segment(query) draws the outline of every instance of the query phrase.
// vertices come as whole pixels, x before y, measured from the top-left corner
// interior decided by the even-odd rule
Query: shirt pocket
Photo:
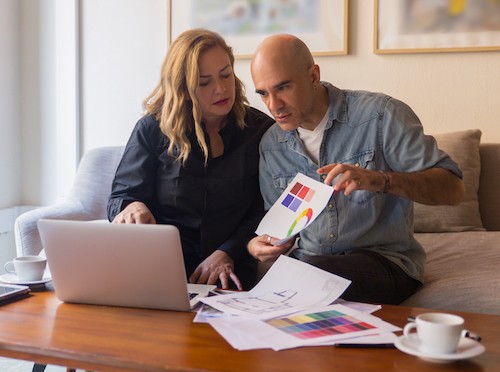
[[[281,174],[273,177],[273,182],[275,189],[279,191],[280,194],[286,189],[289,184],[294,178],[297,174]]]
[[[339,163],[348,164],[364,169],[374,169],[375,165],[374,162],[375,154],[375,150],[365,150],[345,158],[339,161]],[[344,197],[350,202],[362,205],[368,203],[375,195],[375,193],[369,191],[363,190],[356,190],[349,195]]]

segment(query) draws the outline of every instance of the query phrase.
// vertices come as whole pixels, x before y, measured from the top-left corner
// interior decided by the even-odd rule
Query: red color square
[[[291,193],[294,195],[298,195],[297,194],[303,186],[303,185],[297,182],[292,188],[290,192]]]

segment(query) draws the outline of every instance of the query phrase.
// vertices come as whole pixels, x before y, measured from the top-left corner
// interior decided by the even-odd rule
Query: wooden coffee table
[[[44,364],[53,364],[76,368],[100,371],[188,371],[208,370],[227,371],[393,371],[498,371],[500,367],[500,316],[453,312],[465,318],[467,328],[481,335],[487,351],[471,359],[443,364],[428,362],[394,349],[343,349],[330,346],[296,348],[277,352],[269,350],[236,351],[210,325],[191,322],[195,314],[178,312],[60,303],[52,291],[34,292],[29,298],[0,307],[0,356],[29,360]],[[385,320],[401,327],[407,322],[407,318],[431,310],[387,305],[375,314]]]

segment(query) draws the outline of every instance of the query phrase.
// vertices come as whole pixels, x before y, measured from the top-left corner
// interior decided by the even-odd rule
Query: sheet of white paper
[[[208,323],[210,319],[225,317],[231,316],[230,314],[224,313],[206,304],[202,304],[197,310],[195,318],[193,319],[193,323]]]
[[[232,346],[238,350],[249,350],[266,348],[270,348],[269,343],[264,342],[261,333],[256,331],[247,332],[249,319],[240,317],[227,317],[225,318],[214,318],[207,320],[217,332]],[[360,344],[379,344],[394,343],[399,336],[388,330],[389,329],[395,329],[390,325],[388,329],[378,329],[377,333],[361,336],[357,335],[350,337],[346,336],[345,338],[332,340],[323,340],[307,345],[300,346],[323,346],[334,345],[339,343]]]
[[[229,317],[225,318],[213,318],[208,320],[209,324],[234,348],[241,351],[258,349],[269,348],[267,344],[263,343],[252,334],[248,334],[239,330],[238,325],[241,322],[246,320],[245,318],[237,317]]]
[[[296,312],[306,308],[329,305],[339,297],[350,286],[351,281],[290,257],[281,255],[257,285],[250,291],[211,297],[202,298],[201,301],[219,310],[230,314],[243,316],[252,318],[265,319]]]
[[[362,313],[341,305],[332,305],[325,307],[310,309],[306,311],[287,316],[264,320],[251,319],[239,317],[214,319],[220,329],[224,329],[226,334],[230,339],[230,343],[239,349],[261,348],[265,345],[275,350],[280,350],[302,346],[325,345],[330,345],[336,342],[365,343],[393,342],[393,338],[387,334],[401,329],[374,316]]]
[[[217,318],[209,319],[208,322],[232,347],[240,351],[267,348],[269,347],[258,340],[254,339],[247,334],[238,331],[238,322],[240,322],[242,318],[236,317],[231,317],[227,318]]]
[[[281,240],[274,245],[279,245],[294,236],[304,228],[314,221],[324,208],[333,194],[333,188],[304,175],[305,174],[298,173],[261,221],[256,231],[258,235],[268,235]]]
[[[331,304],[340,304],[361,312],[364,313],[370,314],[376,311],[381,309],[382,307],[381,305],[371,304],[359,302],[351,301],[347,301],[343,299],[340,298],[336,300]]]

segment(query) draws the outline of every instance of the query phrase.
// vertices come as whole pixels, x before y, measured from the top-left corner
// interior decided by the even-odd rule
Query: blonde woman
[[[192,29],[181,34],[171,46],[162,67],[160,82],[145,102],[146,115],[136,124],[116,173],[108,205],[108,219],[115,223],[154,223],[176,225],[180,230],[188,280],[193,283],[219,284],[223,288],[249,289],[254,283],[257,262],[247,253],[246,245],[252,237],[263,212],[263,202],[259,191],[258,170],[259,157],[258,148],[261,137],[274,121],[262,112],[248,106],[242,82],[234,75],[234,56],[232,50],[220,35],[204,29]]]

